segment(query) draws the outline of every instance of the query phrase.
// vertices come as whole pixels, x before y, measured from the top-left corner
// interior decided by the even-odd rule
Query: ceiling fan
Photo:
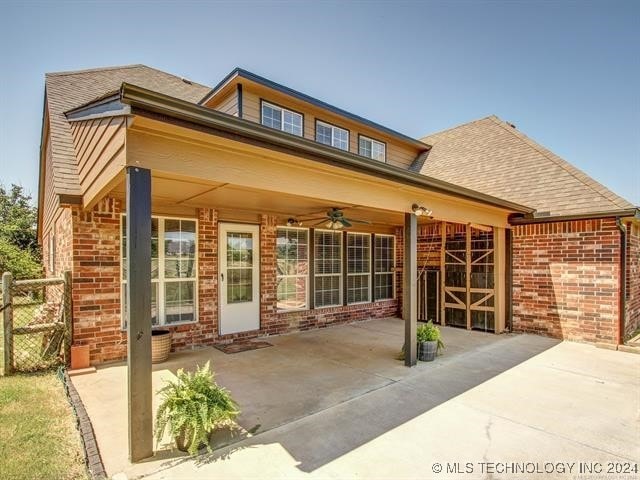
[[[335,230],[352,227],[352,223],[371,224],[369,221],[354,219],[345,217],[342,210],[334,207],[327,211],[325,216],[307,219],[300,219],[299,221],[294,219],[289,219],[290,222],[294,222],[300,224],[310,222],[318,222],[311,225],[314,226],[324,225],[326,228]]]

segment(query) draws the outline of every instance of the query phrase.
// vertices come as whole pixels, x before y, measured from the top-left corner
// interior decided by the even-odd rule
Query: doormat
[[[243,342],[236,342],[228,344],[222,344],[214,345],[215,348],[221,351],[226,354],[232,354],[252,350],[260,349],[272,346],[274,346],[268,342],[264,341],[247,341]]]

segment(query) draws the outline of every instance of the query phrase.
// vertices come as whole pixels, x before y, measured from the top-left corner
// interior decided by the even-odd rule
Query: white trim
[[[260,110],[261,108],[260,115],[261,125],[265,126],[269,128],[274,128],[264,123],[264,113],[263,109],[265,105],[274,110],[277,110],[281,112],[280,127],[280,131],[301,137],[304,137],[304,117],[301,113],[276,105],[264,100],[261,101]],[[296,133],[292,132],[288,132],[284,127],[284,111],[292,115],[300,118],[300,136]]]
[[[158,219],[158,278],[151,278],[151,283],[157,285],[156,306],[158,323],[152,328],[169,327],[188,324],[195,324],[199,322],[199,224],[198,218],[192,217],[181,217],[161,215],[152,215],[152,219]],[[194,277],[165,278],[165,270],[164,265],[165,261],[164,240],[165,229],[164,224],[165,220],[191,221],[195,222],[195,228]],[[166,323],[165,306],[165,288],[166,283],[187,282],[194,281],[194,320],[189,320],[176,322]],[[121,302],[120,306],[121,326],[122,331],[126,329],[124,316],[125,292],[126,279],[123,278],[124,264],[124,253],[122,249],[123,229],[123,223],[122,219],[126,216],[126,212],[120,213],[120,223],[119,227],[120,231],[119,243],[120,251],[120,280]]]
[[[314,289],[313,293],[314,297],[314,309],[329,308],[333,308],[343,306],[344,301],[343,297],[344,285],[344,270],[345,268],[343,259],[344,255],[344,244],[342,231],[338,231],[329,229],[315,228],[314,231],[314,253],[313,251],[314,259],[314,271],[311,273],[314,275]],[[315,256],[315,249],[316,245],[315,232],[327,232],[333,234],[338,234],[340,237],[340,271],[338,274],[334,273],[330,273],[316,274],[316,268],[317,264]],[[339,276],[339,303],[328,305],[317,306],[315,297],[317,284],[315,278],[320,277],[334,277]]]
[[[383,275],[391,274],[392,282],[392,297],[388,298],[380,299],[375,299],[375,292],[372,292],[373,297],[372,298],[372,302],[379,302],[396,299],[396,276],[395,272],[396,264],[396,236],[393,234],[382,234],[374,233],[374,242],[376,237],[390,237],[393,243],[392,252],[392,264],[391,271],[385,272],[375,272],[375,263],[373,264],[372,273],[374,275],[379,274]],[[377,258],[374,252],[374,258],[378,259]],[[375,248],[375,245],[372,247]]]
[[[310,232],[311,234],[310,228],[289,226],[276,226],[276,264],[278,259],[277,254],[277,250],[278,230],[293,230],[306,231],[307,235],[307,274],[295,275],[279,275],[276,272],[276,304],[277,312],[289,312],[309,310],[310,278],[310,273],[309,269],[310,263],[310,255],[312,255],[311,249]],[[278,307],[277,282],[277,278],[306,278],[305,299],[305,307],[289,308],[282,308]]]
[[[361,134],[360,133],[358,143],[358,151],[359,155],[364,156],[368,158],[386,163],[387,159],[386,144],[380,141],[371,138]],[[360,145],[360,140],[364,139],[371,142],[371,155],[365,155],[361,152]],[[384,159],[373,158],[373,148],[374,144],[378,145],[378,146],[382,147],[384,154]]]
[[[350,133],[347,129],[330,124],[326,122],[320,120],[316,120],[316,125],[315,140],[319,143],[325,144],[344,151],[349,151],[350,137]],[[322,125],[323,127],[331,129],[331,144],[326,144],[318,141],[318,137],[317,128],[318,125]],[[336,131],[341,131],[346,133],[346,148],[343,148],[337,145],[336,144]]]
[[[372,280],[372,275],[374,267],[372,264],[372,248],[371,235],[370,233],[354,232],[347,232],[347,240],[345,245],[347,258],[346,272],[347,278],[350,276],[361,276],[368,275],[368,296],[366,300],[355,302],[348,302],[349,288],[348,283],[346,287],[347,301],[347,305],[354,305],[368,303],[372,303],[374,295],[372,291],[373,287]],[[367,238],[369,243],[369,273],[349,273],[348,269],[349,259],[349,252],[348,239],[349,235],[356,236],[361,236]]]
[[[261,327],[261,277],[261,231],[260,224],[237,223],[231,222],[218,222],[218,331],[219,335],[225,335],[243,332],[258,331]],[[228,278],[227,253],[227,236],[228,232],[239,233],[250,233],[254,242],[252,264],[252,297],[251,302],[237,302],[227,304],[227,291],[226,287]],[[223,275],[226,275],[227,280],[223,281]]]

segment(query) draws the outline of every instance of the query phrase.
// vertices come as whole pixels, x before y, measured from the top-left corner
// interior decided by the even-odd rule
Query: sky
[[[225,2],[185,1],[37,2],[0,0],[0,184],[18,183],[36,197],[45,73],[108,66],[142,63],[212,86],[237,65],[416,138],[494,113],[635,204],[640,206],[640,1],[535,1],[479,1]]]

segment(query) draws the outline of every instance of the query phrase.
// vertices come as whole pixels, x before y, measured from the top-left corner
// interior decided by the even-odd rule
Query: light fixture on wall
[[[423,206],[419,206],[418,204],[414,204],[413,203],[412,208],[413,213],[417,216],[424,216],[429,217],[431,216],[433,212],[429,209]]]

